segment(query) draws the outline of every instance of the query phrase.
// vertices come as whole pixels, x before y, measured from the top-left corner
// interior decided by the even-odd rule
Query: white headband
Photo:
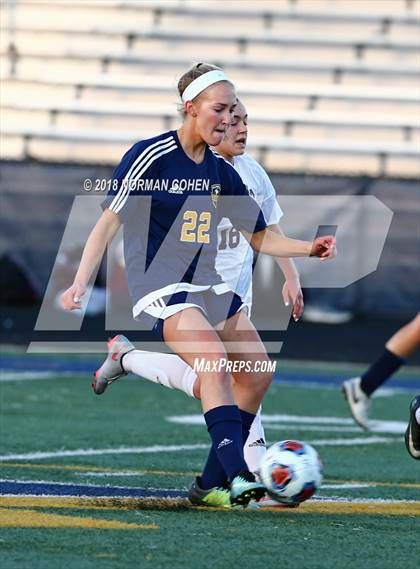
[[[197,78],[190,83],[184,91],[181,98],[183,102],[190,101],[192,100],[199,94],[208,87],[213,84],[220,81],[230,81],[223,71],[219,70],[212,70],[214,71],[207,72]]]

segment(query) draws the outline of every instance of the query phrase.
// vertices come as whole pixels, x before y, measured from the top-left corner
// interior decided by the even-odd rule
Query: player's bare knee
[[[226,391],[231,391],[231,380],[230,376],[226,372],[222,370],[222,371],[209,372],[205,373],[199,375],[200,393],[203,388],[207,389],[210,385],[213,390],[214,389]]]
[[[262,371],[257,373],[258,372],[248,374],[244,379],[244,383],[246,383],[253,392],[261,398],[265,395],[271,383],[273,377],[273,373],[269,371]]]
[[[256,382],[260,391],[264,395],[268,389],[272,381],[273,377],[273,372],[269,371],[259,372]]]
[[[260,380],[261,382],[264,386],[266,391],[267,391],[271,384],[274,376],[274,373],[271,371],[266,371],[261,374],[261,378]]]
[[[217,383],[223,388],[230,389],[231,385],[231,381],[230,376],[227,370],[228,359],[226,353],[213,353],[196,361],[194,371],[197,373],[200,386],[200,389],[206,382],[211,382],[214,387]]]

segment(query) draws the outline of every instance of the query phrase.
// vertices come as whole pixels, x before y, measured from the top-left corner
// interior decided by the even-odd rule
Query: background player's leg
[[[420,312],[414,319],[400,329],[387,341],[384,351],[381,355],[368,369],[362,376],[350,379],[344,382],[342,388],[348,403],[351,412],[356,422],[361,426],[366,429],[368,428],[368,414],[370,403],[370,396],[384,383],[405,363],[405,359],[411,355],[420,345]]]
[[[399,330],[390,338],[386,344],[386,347],[395,354],[403,358],[408,358],[420,345],[420,313],[418,313],[415,318]]]
[[[420,313],[414,319],[395,333],[386,343],[384,352],[380,356],[361,377],[361,389],[369,396],[404,364],[406,358],[407,358],[420,346]]]

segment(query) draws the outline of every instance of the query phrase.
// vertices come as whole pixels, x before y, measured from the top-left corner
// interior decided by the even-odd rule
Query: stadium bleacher
[[[54,100],[31,101],[27,102],[5,100],[3,104],[3,109],[7,110],[49,113],[50,125],[57,124],[58,116],[67,114],[76,115],[121,117],[132,118],[157,118],[161,120],[163,130],[173,128],[179,119],[179,115],[174,107],[147,103],[140,105],[126,105],[122,107],[115,103],[107,103],[101,104],[82,101],[70,101],[58,102]],[[380,115],[372,116],[367,113],[365,115],[357,114],[344,116],[339,113],[331,113],[312,111],[299,111],[285,109],[278,112],[274,111],[268,117],[266,113],[259,111],[252,115],[253,125],[263,124],[267,123],[275,126],[277,131],[280,124],[283,128],[285,135],[290,134],[294,126],[299,124],[319,126],[323,125],[352,128],[379,129],[398,129],[406,140],[410,140],[414,130],[420,130],[420,124],[412,117],[394,117],[386,115]]]
[[[240,2],[156,1],[137,2],[27,2],[3,2],[2,7],[2,38],[0,46],[3,73],[2,122],[3,158],[38,158],[69,161],[117,162],[127,145],[143,136],[149,136],[177,124],[175,79],[195,61],[212,61],[226,68],[247,105],[251,122],[250,151],[272,171],[302,171],[415,177],[419,175],[419,99],[418,94],[419,4],[410,0],[392,0],[385,3],[365,2],[363,12],[352,9],[352,1],[310,0],[261,1],[256,5]]]
[[[418,49],[418,43],[414,39],[391,39],[387,37],[370,37],[362,35],[345,37],[336,36],[290,34],[286,35],[278,35],[271,32],[245,32],[229,34],[212,30],[199,31],[181,30],[163,30],[154,28],[147,30],[138,30],[134,27],[116,28],[111,28],[95,26],[83,29],[16,26],[14,32],[17,34],[73,36],[88,36],[95,35],[110,38],[123,37],[126,44],[126,49],[132,49],[137,42],[155,40],[176,42],[181,45],[188,43],[209,43],[224,44],[225,48],[233,44],[235,45],[238,53],[243,54],[248,50],[250,46],[267,45],[281,47],[289,46],[305,48],[327,48],[352,50],[356,59],[362,59],[364,54],[368,50],[385,50],[396,53],[402,52],[415,53]],[[3,26],[2,31],[8,31]]]

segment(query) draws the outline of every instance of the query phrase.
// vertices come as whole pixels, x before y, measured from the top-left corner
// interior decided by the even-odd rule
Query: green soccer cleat
[[[420,426],[416,420],[416,412],[420,405],[420,395],[414,398],[411,402],[410,407],[410,417],[408,425],[406,430],[405,437],[405,442],[408,453],[415,459],[420,460]]]
[[[232,506],[239,505],[247,506],[250,501],[253,500],[258,501],[266,495],[266,488],[262,483],[257,481],[254,474],[248,471],[242,471],[235,476],[231,483],[230,496],[230,501]]]
[[[111,383],[127,373],[124,369],[121,362],[122,356],[136,349],[135,347],[124,335],[118,335],[109,340],[107,344],[108,348],[108,355],[101,367],[94,373],[94,377],[92,383],[92,387],[96,395],[102,394]]]
[[[215,487],[207,490],[203,489],[199,486],[199,478],[197,477],[190,487],[188,493],[188,498],[193,505],[229,508],[231,507],[230,496],[230,492],[228,488],[220,487]]]

